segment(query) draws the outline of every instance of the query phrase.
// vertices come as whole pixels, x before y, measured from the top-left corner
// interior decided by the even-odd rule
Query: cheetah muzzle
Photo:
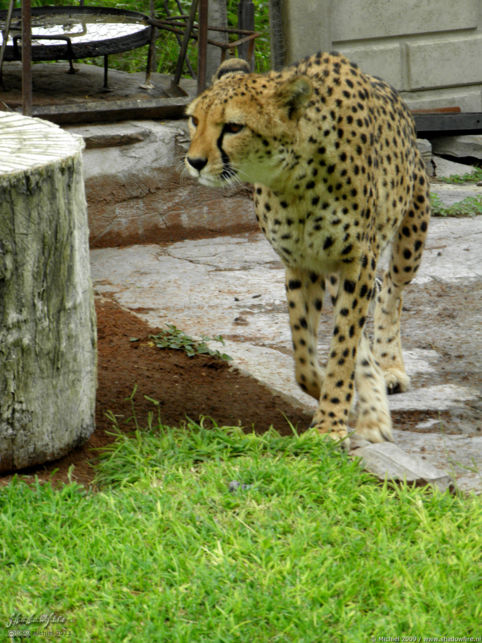
[[[346,442],[357,391],[356,433],[373,442],[392,440],[387,394],[406,390],[409,385],[401,351],[400,322],[403,289],[413,278],[420,263],[430,215],[429,187],[422,159],[416,147],[416,135],[412,116],[396,91],[386,83],[362,72],[357,66],[340,55],[319,53],[279,72],[253,74],[234,62],[223,63],[214,78],[214,84],[191,103],[187,110],[192,141],[185,162],[189,174],[210,187],[241,181],[254,184],[255,211],[260,227],[285,265],[287,298],[294,353],[296,378],[300,388],[320,401],[311,425],[321,433]],[[334,326],[327,365],[322,370],[317,359],[317,335],[326,287],[334,303]],[[389,245],[391,254],[388,268],[378,289],[374,285],[380,253]],[[370,302],[374,304],[374,328],[371,342],[364,331]]]

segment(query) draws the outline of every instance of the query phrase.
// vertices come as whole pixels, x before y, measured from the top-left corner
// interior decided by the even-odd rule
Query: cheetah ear
[[[285,108],[289,119],[296,119],[300,116],[301,111],[305,104],[310,98],[312,94],[312,84],[308,77],[304,76],[298,76],[287,81],[278,88],[275,94],[275,100],[281,108]]]
[[[248,62],[242,59],[236,58],[229,58],[222,62],[215,73],[212,78],[212,82],[213,84],[221,78],[227,74],[234,73],[250,73],[250,67]]]

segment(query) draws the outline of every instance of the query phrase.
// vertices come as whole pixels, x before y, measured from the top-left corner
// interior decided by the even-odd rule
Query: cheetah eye
[[[190,118],[190,122],[193,127],[195,128],[198,126],[199,120],[197,117],[191,115],[189,118]]]
[[[223,127],[223,132],[226,133],[235,134],[240,132],[244,127],[244,125],[236,123],[232,123],[228,122],[230,123],[225,123]]]

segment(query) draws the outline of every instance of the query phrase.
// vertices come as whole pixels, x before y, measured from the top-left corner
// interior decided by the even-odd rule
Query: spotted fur
[[[235,67],[217,73],[218,80],[188,107],[192,141],[185,161],[190,174],[206,185],[222,185],[239,181],[253,182],[256,215],[263,232],[285,264],[287,296],[297,381],[302,389],[320,401],[312,422],[318,431],[339,439],[347,438],[349,412],[357,390],[359,406],[355,432],[374,442],[391,439],[391,423],[386,394],[407,390],[409,382],[403,363],[400,338],[400,317],[403,289],[413,278],[420,264],[430,213],[428,180],[417,146],[413,119],[398,93],[386,83],[368,75],[340,55],[319,53],[283,70],[260,75],[238,72]],[[334,301],[334,326],[327,366],[323,371],[317,360],[317,332],[326,284]],[[378,293],[375,287],[376,270],[382,249],[391,245],[391,260]],[[364,333],[369,304],[374,299],[374,334],[372,347]]]

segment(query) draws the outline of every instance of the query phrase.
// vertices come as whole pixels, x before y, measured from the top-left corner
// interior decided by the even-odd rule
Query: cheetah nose
[[[193,158],[187,157],[187,160],[190,165],[199,172],[205,167],[207,163],[207,159],[203,158]]]

